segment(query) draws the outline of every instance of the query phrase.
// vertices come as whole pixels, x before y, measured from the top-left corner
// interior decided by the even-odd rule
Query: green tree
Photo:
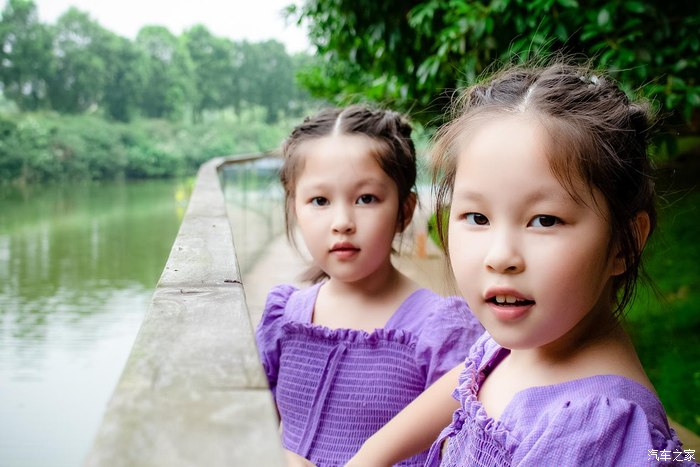
[[[250,43],[246,41],[239,44],[239,50],[241,61],[238,69],[239,79],[237,83],[244,99],[249,104],[262,106],[266,111],[266,122],[271,123],[278,121],[280,115],[287,112],[294,95],[296,86],[294,64],[291,57],[286,53],[283,43],[273,40],[256,43]]]
[[[303,52],[291,55],[292,67],[294,78],[294,84],[291,96],[288,104],[290,115],[301,115],[306,111],[309,104],[314,105],[319,104],[311,96],[309,90],[300,84],[297,76],[303,70],[310,68],[315,62],[315,57]]]
[[[111,34],[106,42],[103,56],[105,61],[105,78],[103,94],[101,103],[106,116],[115,120],[125,122],[130,121],[140,102],[142,89],[146,81],[147,69],[147,58],[143,52],[137,49],[133,43],[127,39]]]
[[[2,92],[5,97],[15,102],[20,110],[35,110],[47,105],[47,78],[52,72],[52,65],[51,46],[52,38],[49,29],[39,22],[36,5],[30,0],[9,0],[4,8],[0,22],[0,81],[2,85]]]
[[[630,90],[639,89],[674,114],[671,123],[684,123],[686,130],[697,132],[700,85],[697,80],[700,67],[700,16],[695,2],[663,2],[659,0],[595,0],[583,3],[576,0],[422,0],[373,2],[369,0],[307,0],[299,7],[290,7],[289,11],[299,22],[308,24],[310,40],[317,46],[321,58],[318,65],[304,73],[302,80],[315,94],[337,101],[349,100],[357,95],[391,104],[414,113],[419,120],[430,121],[443,112],[445,92],[472,81],[496,61],[522,61],[547,53],[562,51],[593,57],[597,63],[607,68]]]
[[[276,123],[280,116],[288,111],[290,102],[294,93],[295,84],[293,63],[291,58],[286,52],[283,44],[274,40],[269,40],[252,45],[256,55],[250,59],[256,68],[254,78],[257,85],[256,99],[258,104],[266,109],[266,123]]]
[[[231,58],[230,91],[226,99],[227,105],[233,108],[235,113],[240,116],[245,99],[246,85],[246,79],[243,71],[246,62],[245,55],[245,50],[247,47],[247,43],[234,42],[231,53]]]
[[[186,47],[167,28],[160,26],[144,26],[137,35],[136,46],[147,56],[146,79],[141,94],[140,108],[143,114],[148,117],[159,118],[165,117],[175,119],[182,117],[191,105],[195,90],[195,82],[192,62]]]
[[[194,106],[193,112],[196,119],[201,119],[202,113],[206,110],[215,110],[223,108],[228,104],[227,97],[232,90],[232,81],[231,76],[235,71],[233,64],[234,45],[231,40],[214,37],[205,26],[197,25],[183,34],[182,39],[192,60],[195,85]]]
[[[69,113],[79,113],[98,106],[101,101],[107,79],[107,67],[104,54],[111,34],[103,28],[86,13],[72,7],[67,12],[60,16],[54,29],[53,51],[54,57],[54,71],[50,79],[49,92],[52,108],[60,112]]]

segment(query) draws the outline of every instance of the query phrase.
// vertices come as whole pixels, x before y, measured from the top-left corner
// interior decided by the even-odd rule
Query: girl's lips
[[[330,253],[334,255],[340,259],[348,259],[354,256],[359,253],[360,249],[351,243],[349,242],[342,242],[333,245],[330,250]]]
[[[516,304],[500,304],[493,301],[487,301],[487,303],[496,317],[501,321],[515,321],[525,316],[534,305],[533,301],[514,303]]]
[[[525,297],[516,290],[508,288],[496,288],[489,289],[485,295],[485,300],[498,320],[505,321],[514,321],[521,318],[535,305],[535,301]]]
[[[360,249],[350,242],[340,242],[333,245],[330,250],[332,252],[338,251],[339,250],[343,251],[348,250],[358,250]]]

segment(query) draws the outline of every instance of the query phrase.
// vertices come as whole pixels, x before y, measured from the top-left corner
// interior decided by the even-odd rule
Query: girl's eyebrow
[[[321,189],[333,184],[332,182],[321,180],[317,180],[319,181],[305,182],[298,182],[297,185],[299,187],[303,187],[304,189],[308,189],[312,190]]]
[[[370,177],[359,181],[353,185],[352,189],[361,189],[369,187],[375,189],[384,189],[385,183],[379,178]],[[319,179],[303,184],[302,186],[307,189],[324,189],[330,187],[334,187],[338,184],[335,180]]]
[[[380,179],[376,178],[371,177],[373,178],[369,178],[361,180],[356,186],[359,187],[371,186],[376,187],[382,187],[386,184]]]
[[[454,190],[452,197],[453,199],[457,198],[461,199],[479,201],[485,197],[481,193],[473,191],[466,189],[462,189],[460,190]]]
[[[567,192],[553,189],[540,189],[528,193],[520,199],[523,204],[531,204],[545,200],[553,200],[569,202],[574,201]],[[458,199],[470,201],[483,201],[487,197],[482,193],[465,188],[460,190],[455,190],[453,194],[453,199]]]

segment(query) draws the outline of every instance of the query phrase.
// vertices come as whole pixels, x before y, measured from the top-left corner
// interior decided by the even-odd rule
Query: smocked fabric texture
[[[363,442],[444,373],[464,360],[470,347],[484,331],[463,300],[455,297],[444,298],[426,289],[418,289],[400,305],[383,328],[368,332],[351,329],[331,329],[311,323],[315,301],[321,284],[300,290],[288,285],[277,286],[270,292],[256,335],[263,365],[281,417],[283,446],[311,460],[320,467],[342,465],[357,451]],[[427,451],[397,465],[422,466],[426,458]]]
[[[597,466],[696,465],[692,462],[658,461],[653,452],[681,453],[684,449],[674,431],[669,427],[664,409],[657,396],[636,381],[618,375],[602,375],[584,378],[549,386],[533,387],[517,393],[497,421],[489,417],[477,397],[480,386],[486,376],[510,351],[497,345],[486,332],[472,348],[459,379],[459,385],[452,395],[461,403],[453,415],[451,424],[445,428],[431,448],[426,466]],[[684,455],[672,454],[681,459]]]

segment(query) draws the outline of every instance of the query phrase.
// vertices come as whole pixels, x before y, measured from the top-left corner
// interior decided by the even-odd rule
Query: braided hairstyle
[[[382,170],[395,182],[398,190],[399,209],[397,215],[397,225],[406,228],[406,212],[403,208],[414,190],[416,178],[416,153],[414,143],[411,137],[412,128],[407,118],[398,112],[362,105],[354,105],[343,108],[327,108],[310,117],[294,128],[282,145],[282,153],[284,160],[280,173],[280,179],[285,193],[285,222],[287,238],[296,247],[293,231],[296,221],[293,208],[297,181],[304,167],[304,142],[333,135],[362,135],[372,139],[377,144],[377,149],[373,154]],[[321,269],[313,268],[302,277],[314,283],[328,277]]]
[[[613,279],[615,316],[619,316],[633,298],[638,277],[646,278],[641,263],[642,243],[634,221],[637,215],[644,212],[650,217],[650,235],[656,224],[655,191],[648,149],[653,117],[647,102],[632,102],[615,82],[585,65],[575,65],[559,60],[545,66],[514,66],[505,69],[484,82],[465,89],[459,96],[453,109],[453,119],[436,133],[431,157],[438,219],[445,219],[452,195],[459,147],[481,122],[518,113],[537,120],[549,136],[548,157],[552,172],[575,200],[581,201],[574,189],[575,180],[582,180],[591,192],[598,189],[608,206],[595,206],[602,213],[606,213],[610,229],[609,253],[617,249],[625,260],[626,271]],[[448,243],[446,225],[438,221],[438,230],[445,251]]]

